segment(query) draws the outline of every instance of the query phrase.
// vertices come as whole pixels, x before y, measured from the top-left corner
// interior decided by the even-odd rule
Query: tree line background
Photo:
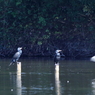
[[[57,48],[58,49],[62,49],[64,54],[67,56],[77,57],[90,56],[94,55],[95,53],[95,4],[95,0],[0,0],[0,56],[3,56],[8,57],[13,55],[16,50],[19,46],[23,47],[23,56],[51,56]]]

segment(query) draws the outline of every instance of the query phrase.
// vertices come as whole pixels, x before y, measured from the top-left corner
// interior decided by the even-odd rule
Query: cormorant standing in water
[[[60,63],[59,62],[59,61],[61,57],[60,52],[63,50],[56,50],[55,53],[54,59],[54,63],[55,65]]]
[[[8,65],[10,66],[15,63],[18,63],[18,61],[22,53],[22,47],[18,47],[17,50],[17,51],[14,55],[10,64]]]

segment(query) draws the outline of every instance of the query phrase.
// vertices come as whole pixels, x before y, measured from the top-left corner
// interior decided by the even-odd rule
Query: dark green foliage
[[[19,46],[23,46],[24,48],[24,52],[23,54],[28,56],[35,55],[50,55],[55,49],[59,48],[63,50],[67,56],[72,56],[76,57],[77,56],[81,56],[86,54],[90,56],[95,47],[94,43],[95,41],[95,32],[94,34],[95,28],[95,0],[47,0],[8,0],[5,2],[4,0],[0,0],[0,48],[1,54],[7,55],[10,50],[10,54],[12,54],[15,48]]]

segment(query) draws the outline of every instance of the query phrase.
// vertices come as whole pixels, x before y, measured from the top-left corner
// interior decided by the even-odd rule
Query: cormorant
[[[14,63],[18,63],[18,61],[22,53],[22,47],[18,47],[17,50],[17,51],[14,55],[10,64],[9,65],[9,66],[13,64]]]
[[[55,53],[54,59],[54,63],[55,65],[60,63],[59,62],[59,61],[61,57],[60,52],[63,50],[56,50]]]

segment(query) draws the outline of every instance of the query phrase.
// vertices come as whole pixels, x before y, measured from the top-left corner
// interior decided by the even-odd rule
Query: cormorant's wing
[[[18,58],[22,55],[18,52],[16,52],[13,57],[13,59],[20,59]]]

